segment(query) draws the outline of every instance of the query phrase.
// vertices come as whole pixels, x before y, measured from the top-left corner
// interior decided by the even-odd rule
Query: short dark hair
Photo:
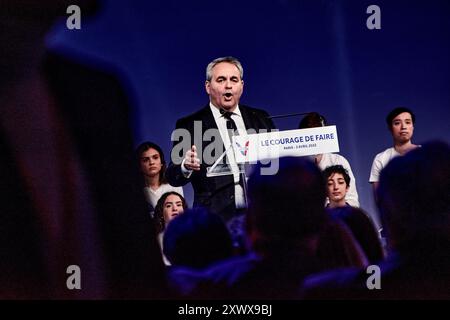
[[[155,207],[154,220],[155,218],[155,227],[157,234],[163,231],[164,231],[165,227],[164,214],[163,215],[164,203],[165,201],[168,196],[173,195],[179,196],[182,202],[183,209],[185,210],[188,208],[187,203],[186,201],[182,195],[174,191],[170,191],[163,194],[158,201]]]
[[[323,172],[324,177],[326,183],[328,179],[332,174],[337,173],[341,174],[344,178],[345,181],[347,185],[347,187],[349,187],[351,179],[349,175],[347,170],[341,165],[334,165],[326,168]]]
[[[386,123],[389,129],[390,130],[392,126],[392,122],[395,117],[402,113],[408,113],[411,115],[413,124],[415,124],[415,115],[410,109],[403,107],[398,107],[389,112],[389,113],[386,118]]]
[[[163,151],[160,146],[155,143],[148,141],[146,141],[142,143],[136,148],[135,155],[139,168],[141,159],[143,153],[152,148],[156,150],[159,154],[161,161],[162,166],[161,170],[159,174],[159,180],[161,184],[166,183],[165,173],[166,167],[166,163]]]
[[[312,112],[304,116],[300,122],[298,127],[299,129],[312,128],[326,126],[327,124],[326,118],[322,115],[316,112]]]

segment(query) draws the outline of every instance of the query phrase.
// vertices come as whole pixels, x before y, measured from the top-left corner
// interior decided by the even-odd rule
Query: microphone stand
[[[286,114],[270,116],[266,117],[269,119],[283,118],[288,117],[303,115],[307,115],[313,112],[307,112],[305,113],[296,113]]]

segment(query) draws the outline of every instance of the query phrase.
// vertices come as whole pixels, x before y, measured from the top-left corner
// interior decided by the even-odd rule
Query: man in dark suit
[[[230,144],[231,134],[245,135],[249,132],[258,132],[262,129],[268,131],[275,128],[265,111],[238,104],[243,91],[243,69],[241,63],[234,57],[222,57],[214,60],[207,66],[205,88],[210,98],[209,104],[193,114],[178,120],[176,124],[176,130],[173,136],[178,132],[189,134],[183,136],[183,141],[175,141],[172,152],[171,163],[166,173],[169,183],[174,186],[182,186],[191,181],[194,189],[194,206],[202,206],[220,215],[227,221],[234,217],[237,211],[245,209],[246,205],[244,192],[245,184],[244,178],[238,174],[239,170],[230,147],[227,152],[226,156],[233,175],[226,175],[211,177],[206,177],[207,167],[212,165],[221,155]],[[189,150],[179,150],[180,145],[188,146]]]

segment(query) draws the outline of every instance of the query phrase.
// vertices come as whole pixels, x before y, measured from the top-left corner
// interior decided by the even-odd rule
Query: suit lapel
[[[245,126],[247,131],[251,128],[253,129],[257,129],[255,126],[254,120],[254,116],[250,115],[250,111],[244,106],[240,106],[239,109],[240,109],[243,120]]]
[[[203,130],[206,130],[211,128],[218,129],[218,127],[215,120],[209,105],[203,109],[202,115],[202,119],[203,125],[202,123]]]
[[[212,112],[209,105],[207,105],[203,110],[201,117],[202,123],[202,135],[204,134],[206,130],[211,129],[216,129],[219,134],[216,136],[219,140],[221,146],[224,146],[224,142],[223,141],[220,135],[217,124],[215,120]],[[214,159],[216,159],[225,151],[224,147],[223,148],[220,152],[215,154]],[[203,141],[203,150],[210,144],[213,142]]]

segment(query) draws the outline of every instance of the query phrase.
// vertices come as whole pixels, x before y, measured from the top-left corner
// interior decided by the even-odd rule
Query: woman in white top
[[[170,263],[163,253],[163,242],[164,232],[169,222],[177,216],[183,213],[187,209],[187,205],[185,200],[183,196],[176,192],[170,191],[162,195],[158,201],[155,207],[155,228],[157,233],[157,237],[161,250],[163,260],[166,265],[170,265]]]
[[[155,143],[146,141],[139,145],[136,150],[136,154],[139,162],[140,171],[142,172],[144,180],[144,194],[150,208],[150,213],[153,217],[155,207],[158,201],[163,194],[167,192],[174,191],[183,196],[183,191],[182,187],[174,187],[167,183],[165,177],[166,163],[162,149]]]

